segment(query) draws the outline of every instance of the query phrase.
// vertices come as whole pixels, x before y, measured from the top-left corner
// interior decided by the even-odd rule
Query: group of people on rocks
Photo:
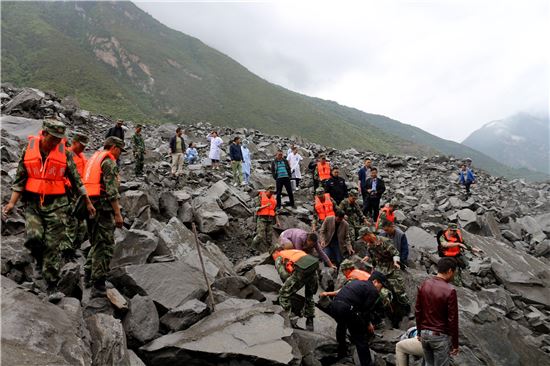
[[[292,228],[282,231],[277,240],[273,240],[275,227],[280,227],[279,215],[283,207],[282,188],[288,195],[287,206],[296,207],[293,193],[300,188],[302,158],[296,146],[291,146],[285,159],[282,150],[278,150],[270,166],[275,183],[260,191],[255,199],[256,233],[252,243],[256,248],[269,251],[276,269],[284,283],[279,292],[278,303],[288,314],[292,326],[296,327],[300,316],[306,317],[306,329],[314,331],[315,301],[322,261],[337,285],[334,291],[320,292],[320,298],[333,300],[321,307],[337,321],[338,355],[344,358],[348,352],[346,337],[348,331],[362,365],[372,365],[368,340],[386,315],[396,329],[411,312],[411,304],[405,289],[406,268],[408,264],[408,238],[396,224],[397,201],[391,199],[380,211],[380,201],[387,189],[371,159],[365,159],[364,164],[358,171],[358,189],[349,188],[338,167],[331,166],[324,153],[310,166],[313,177],[311,229]],[[89,140],[85,134],[75,133],[70,141],[66,136],[66,125],[54,118],[44,120],[42,130],[35,136],[30,136],[19,161],[10,199],[1,212],[4,217],[9,214],[21,198],[25,204],[26,230],[25,245],[36,260],[35,278],[44,278],[49,301],[56,302],[63,296],[57,289],[60,269],[64,263],[75,259],[76,251],[87,236],[91,245],[85,256],[85,282],[93,287],[91,297],[105,296],[105,283],[114,247],[114,228],[123,226],[119,189],[119,158],[125,150],[123,121],[119,120],[107,133],[103,146],[88,159],[83,153]],[[456,290],[447,283],[460,279],[460,270],[469,266],[462,250],[480,251],[466,244],[456,224],[450,223],[447,229],[438,234],[438,250],[441,257],[437,276],[424,282],[419,289],[415,308],[416,332],[418,338],[406,337],[396,347],[398,365],[405,365],[405,354],[419,354],[421,348],[427,365],[447,365],[449,355],[458,353],[458,323]],[[235,136],[229,150],[234,185],[248,184],[250,177],[250,154],[245,141]],[[189,143],[186,152],[182,129],[178,128],[169,142],[172,160],[171,173],[175,176],[183,175],[183,162],[196,163],[198,156],[194,143]],[[143,175],[145,143],[141,133],[143,126],[137,124],[132,140],[136,176]],[[220,169],[222,140],[215,130],[208,135],[212,169]],[[302,312],[292,308],[291,298],[305,286],[305,304]],[[474,181],[472,170],[463,170],[465,183]],[[358,195],[362,197],[363,205],[359,206]]]

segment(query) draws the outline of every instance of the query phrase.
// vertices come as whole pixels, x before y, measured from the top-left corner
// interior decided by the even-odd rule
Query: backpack
[[[437,244],[437,248],[438,254],[440,257],[444,257],[444,253],[443,248],[441,244],[441,237],[444,235],[445,231],[446,230],[439,230],[436,235]]]

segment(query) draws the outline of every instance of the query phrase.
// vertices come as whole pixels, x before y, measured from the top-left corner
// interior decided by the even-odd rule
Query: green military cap
[[[273,191],[275,190],[275,186],[273,185],[268,185],[265,189],[265,191]]]
[[[358,195],[358,191],[355,189],[351,189],[350,191],[349,189],[348,196],[357,197]]]
[[[119,138],[114,136],[107,137],[104,143],[104,146],[114,146],[119,147],[122,151],[126,151],[125,149],[125,145],[123,140]]]
[[[43,123],[43,130],[49,134],[55,137],[59,138],[63,138],[65,137],[65,133],[66,127],[64,123],[58,120],[54,119],[46,119]]]
[[[318,187],[315,191],[316,195],[321,195],[325,193],[325,189],[322,187]]]
[[[398,206],[398,201],[396,199],[392,199],[389,203],[394,209]]]
[[[340,269],[343,270],[345,270],[355,268],[355,267],[354,263],[350,260],[349,259],[345,259],[340,265]]]
[[[359,231],[359,237],[363,237],[364,235],[372,233],[372,234],[376,234],[376,231],[374,227],[367,226],[363,226]]]
[[[143,125],[142,124],[138,124],[134,127],[137,128],[143,128]]]
[[[89,143],[89,137],[81,133],[76,133],[73,138],[72,141],[75,142],[80,142],[83,146],[87,146],[88,142]]]
[[[117,119],[116,122],[118,124],[122,124],[125,122],[121,119]]]
[[[448,229],[454,230],[458,230],[458,225],[455,223],[449,223],[448,225]]]

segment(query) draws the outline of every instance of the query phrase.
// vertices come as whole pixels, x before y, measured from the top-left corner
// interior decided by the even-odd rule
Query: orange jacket
[[[285,264],[285,268],[288,273],[293,273],[294,269],[294,264],[308,254],[301,250],[291,249],[287,249],[289,250],[285,250],[275,251],[272,255],[273,259],[277,261],[277,258],[282,257],[283,261]]]
[[[105,158],[109,158],[112,160],[116,160],[114,156],[108,151],[102,150],[104,151],[98,151],[92,155],[92,156],[87,162],[85,167],[84,174],[82,178],[89,197],[96,197],[100,196],[102,190],[101,183],[101,164]]]
[[[78,172],[81,178],[83,177],[85,167],[87,160],[84,154],[83,153],[77,154],[73,151],[73,147],[71,146],[66,149],[73,152],[73,160],[75,163]],[[67,177],[65,182],[66,186],[70,188],[71,184],[68,178]]]
[[[330,169],[330,165],[328,162],[323,164],[324,163],[319,162],[318,164],[317,162],[317,168],[319,179],[320,180],[322,181],[327,180],[331,178]]]
[[[319,220],[323,220],[327,217],[335,216],[335,214],[333,204],[331,199],[330,194],[326,193],[324,195],[325,199],[322,203],[319,198],[315,195],[315,209],[319,218]]]
[[[446,241],[449,242],[454,243],[458,242],[459,243],[463,243],[463,239],[460,230],[457,230],[458,238],[450,235],[450,231],[446,230],[443,235]],[[454,257],[460,254],[461,250],[460,246],[457,246],[449,248],[445,247],[441,248],[443,249],[443,255],[446,257]]]
[[[260,210],[257,213],[258,216],[270,216],[274,217],[276,215],[275,211],[276,207],[276,199],[274,195],[273,195],[269,198],[265,192],[260,192],[260,197],[261,199],[260,206],[264,206],[270,203],[271,205]]]
[[[67,165],[64,141],[60,142],[55,148],[50,151],[43,164],[39,146],[42,136],[30,136],[24,157],[24,165],[27,171],[28,176],[25,187],[26,191],[44,195],[58,195],[65,194],[65,174]]]
[[[370,273],[368,273],[368,272],[356,269],[355,269],[348,273],[348,274],[346,277],[346,279],[351,280],[356,280],[367,281],[370,277]]]
[[[376,225],[376,229],[378,229],[379,228],[380,220],[382,213],[385,213],[386,217],[386,220],[391,221],[389,222],[395,223],[395,214],[394,212],[390,212],[390,208],[388,207],[383,207],[380,211],[380,212],[377,219]]]

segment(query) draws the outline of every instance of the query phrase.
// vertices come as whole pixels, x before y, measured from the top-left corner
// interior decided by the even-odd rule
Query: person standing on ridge
[[[282,188],[284,187],[286,191],[289,198],[288,206],[295,206],[294,198],[292,190],[290,181],[291,171],[290,166],[287,160],[283,158],[283,154],[282,150],[278,150],[275,158],[271,163],[271,171],[272,175],[276,182],[277,209],[280,209],[282,205]]]
[[[181,127],[177,127],[175,135],[170,138],[169,144],[171,152],[172,161],[171,168],[171,173],[173,177],[177,177],[183,174],[184,153],[185,143],[183,136],[183,131]]]
[[[304,158],[299,154],[298,149],[295,145],[292,145],[292,149],[288,155],[287,158],[291,169],[292,179],[294,182],[295,187],[295,191],[298,191],[301,178],[302,178],[300,167],[300,163]]]
[[[367,224],[367,218],[364,216],[361,208],[357,202],[357,197],[358,193],[356,189],[351,189],[348,193],[348,197],[342,201],[338,207],[340,211],[341,210],[347,215],[346,219],[349,224],[349,236],[353,246],[353,244],[357,239],[359,230],[363,224]]]
[[[139,177],[143,176],[144,161],[145,151],[145,142],[141,133],[143,125],[139,124],[135,128],[135,132],[132,138],[132,147],[135,163],[135,176]]]
[[[456,223],[449,223],[447,229],[438,233],[438,250],[440,257],[451,257],[455,259],[458,267],[453,279],[453,284],[456,286],[462,286],[462,271],[468,268],[469,264],[468,260],[463,253],[463,250],[469,250],[476,254],[481,252],[481,250],[466,243]]]
[[[462,164],[461,169],[459,172],[459,184],[464,185],[466,192],[467,197],[471,194],[470,189],[471,185],[476,183],[476,178],[473,172],[466,164]]]
[[[223,140],[219,136],[217,131],[213,131],[206,137],[210,143],[209,159],[211,160],[212,164],[212,169],[219,170],[219,163],[221,159],[221,147],[223,144]]]
[[[372,166],[372,160],[368,157],[364,162],[364,166],[358,170],[358,182],[359,192],[362,196],[363,202],[363,211],[366,215],[366,208],[368,193],[367,194],[366,181],[370,177],[370,173]]]
[[[312,225],[312,231],[316,231],[319,225],[320,226],[327,217],[334,216],[337,208],[336,202],[332,199],[328,193],[326,193],[322,187],[317,187],[314,205]]]
[[[243,181],[243,185],[247,185],[250,183],[251,169],[251,156],[250,151],[248,147],[248,140],[247,142],[246,140],[242,142],[241,149],[243,160],[242,167]]]
[[[321,185],[324,187],[325,182],[331,177],[331,169],[330,164],[327,160],[325,154],[321,154],[319,162],[316,164],[314,172],[314,187],[315,189]]]
[[[386,189],[384,181],[378,177],[378,173],[377,168],[373,167],[371,169],[371,176],[367,179],[366,184],[367,202],[366,207],[366,211],[365,215],[374,223],[378,217],[380,205],[380,200]]]
[[[344,178],[340,177],[339,172],[340,172],[339,168],[335,166],[332,169],[331,177],[326,181],[324,185],[325,187],[325,191],[330,194],[331,197],[335,200],[338,205],[348,196],[348,189]]]
[[[235,137],[230,145],[230,149],[229,154],[231,162],[232,173],[233,177],[233,185],[237,186],[241,185],[243,181],[242,178],[242,161],[243,159],[241,147],[241,141],[240,137]]]
[[[260,191],[256,200],[256,234],[253,240],[253,244],[256,249],[262,251],[271,250],[273,246],[273,225],[275,224],[279,227],[280,225],[276,210],[276,200],[273,194],[274,187],[270,184],[264,191]]]

